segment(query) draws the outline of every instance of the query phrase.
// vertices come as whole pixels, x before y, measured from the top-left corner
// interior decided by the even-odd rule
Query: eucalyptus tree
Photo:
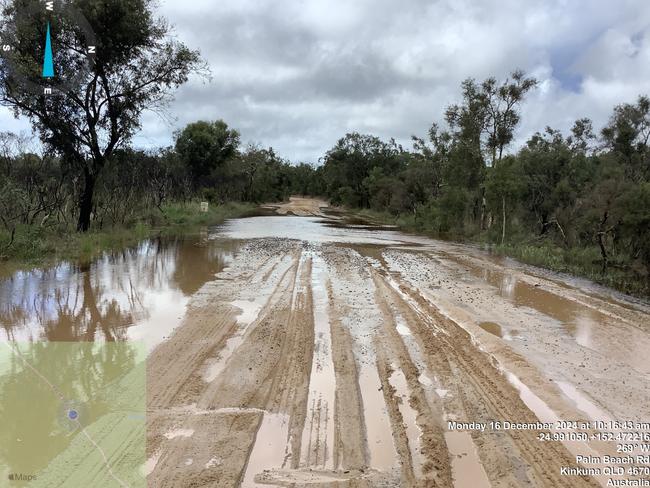
[[[175,149],[181,160],[189,170],[192,180],[195,189],[209,186],[209,178],[216,169],[223,166],[226,161],[238,154],[240,142],[240,135],[238,131],[229,127],[227,123],[222,120],[214,121],[198,121],[189,124],[176,134]]]
[[[37,0],[5,0],[0,7],[0,37],[6,49],[0,63],[0,104],[11,108],[16,116],[26,116],[48,151],[56,153],[72,170],[79,184],[77,229],[87,231],[91,225],[96,181],[115,150],[126,145],[139,128],[145,110],[164,111],[174,90],[188,80],[191,73],[205,69],[198,53],[172,37],[169,23],[156,15],[154,0],[79,0],[44,2]],[[53,82],[55,89],[45,86],[40,92],[33,87]],[[50,52],[52,69],[47,67]]]
[[[487,135],[486,146],[491,156],[491,165],[495,166],[502,161],[504,149],[513,141],[514,131],[519,123],[521,118],[518,107],[523,101],[527,93],[537,85],[537,79],[526,76],[522,70],[515,70],[508,79],[499,84],[495,78],[489,78],[482,82],[480,96],[485,104],[485,128]]]

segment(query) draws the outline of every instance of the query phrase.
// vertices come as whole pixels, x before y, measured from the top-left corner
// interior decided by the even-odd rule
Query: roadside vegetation
[[[0,252],[0,261],[5,261],[10,268],[18,268],[49,264],[65,259],[88,261],[105,251],[118,251],[136,244],[145,239],[163,235],[177,235],[183,233],[197,233],[200,228],[219,224],[229,218],[239,217],[255,209],[254,205],[243,203],[228,203],[210,207],[207,213],[200,212],[200,201],[190,201],[189,202],[164,205],[160,213],[152,211],[149,215],[142,215],[130,223],[114,225],[103,229],[92,229],[84,233],[76,232],[65,225],[59,226],[17,225],[11,233],[3,229],[0,233],[0,240],[4,245]]]
[[[240,148],[238,133],[220,122],[191,124],[177,135],[178,142],[176,146],[153,152],[138,151],[130,149],[116,151],[98,177],[94,193],[90,228],[84,232],[77,232],[79,182],[60,158],[48,153],[41,155],[29,150],[27,139],[8,133],[0,133],[0,260],[19,264],[34,265],[65,258],[89,258],[104,250],[122,248],[154,235],[195,232],[201,227],[214,225],[249,212],[260,202],[285,200],[290,195],[305,190],[301,184],[304,167],[292,165],[276,156],[272,149],[253,147]],[[206,157],[203,162],[193,155],[204,151],[208,154],[228,152],[222,161]],[[201,201],[208,202],[208,212],[201,212]],[[226,152],[219,141],[229,140]]]
[[[396,224],[405,229],[445,238],[477,242],[486,245],[496,253],[513,257],[530,264],[586,277],[623,291],[650,296],[650,100],[646,97],[615,107],[607,125],[596,133],[589,119],[577,119],[568,135],[548,127],[534,135],[520,148],[509,152],[521,115],[518,107],[537,82],[516,71],[510,79],[500,82],[492,78],[479,83],[470,78],[462,84],[462,102],[447,107],[443,125],[433,124],[426,140],[413,136],[413,148],[408,151],[394,141],[385,142],[371,135],[347,134],[325,155],[323,166],[316,171],[323,187],[321,192],[334,203],[357,209],[374,220]]]

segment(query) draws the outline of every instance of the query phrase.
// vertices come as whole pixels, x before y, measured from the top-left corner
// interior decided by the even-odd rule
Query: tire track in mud
[[[197,403],[186,408],[193,415],[179,424],[173,414],[160,410],[158,430],[190,432],[189,439],[184,437],[167,439],[167,449],[157,455],[157,465],[149,479],[162,481],[165,466],[174,470],[176,480],[179,470],[191,479],[207,480],[206,468],[211,474],[214,486],[256,486],[261,482],[282,485],[292,484],[296,481],[311,484],[345,483],[349,486],[368,486],[363,478],[365,465],[355,466],[354,458],[348,459],[340,454],[339,445],[347,442],[349,435],[338,427],[342,421],[336,405],[336,375],[332,350],[335,341],[328,311],[331,300],[325,265],[318,251],[303,248],[295,254],[288,269],[278,265],[277,273],[283,272],[267,303],[246,329],[238,346],[231,354],[216,378],[206,384],[198,396],[183,391],[185,401]],[[240,441],[231,451],[239,453],[237,458],[203,447],[212,454],[201,474],[192,470],[192,465],[178,467],[191,442],[200,443],[204,429],[215,436],[219,447],[228,437]],[[200,422],[218,418],[218,433]],[[363,452],[362,445],[358,440],[348,446],[348,452]],[[196,377],[203,368],[195,367]],[[337,348],[340,338],[345,336],[337,333]]]
[[[341,360],[341,356],[346,356],[355,369],[349,368],[347,375],[337,375],[337,392],[342,387],[340,401],[337,405],[340,411],[340,437],[347,450],[356,450],[359,454],[356,459],[347,457],[343,459],[348,469],[356,469],[365,474],[364,477],[369,486],[397,486],[400,482],[399,460],[393,438],[391,422],[379,373],[377,356],[375,352],[375,337],[381,330],[383,319],[375,304],[373,283],[363,260],[349,248],[327,245],[323,250],[323,257],[327,263],[330,279],[330,295],[334,334],[346,339],[335,348],[335,367]]]
[[[300,487],[480,487],[485,486],[584,487],[597,485],[593,478],[560,476],[561,466],[576,466],[570,447],[557,442],[539,442],[538,431],[449,432],[448,420],[487,422],[494,420],[528,423],[537,421],[539,416],[491,353],[481,347],[459,319],[448,315],[431,297],[389,264],[385,247],[309,243],[260,238],[244,257],[198,293],[183,326],[153,353],[155,393],[150,404],[148,480],[155,486],[251,487],[265,485]],[[534,369],[524,356],[509,350],[507,366]]]
[[[648,395],[648,383],[629,364],[648,365],[647,360],[637,352],[644,349],[648,339],[640,332],[644,307],[634,305],[624,297],[614,300],[601,296],[597,299],[610,304],[603,309],[627,313],[627,320],[637,319],[635,327],[614,323],[611,315],[586,325],[594,335],[591,339],[611,337],[606,347],[583,347],[583,340],[589,340],[589,335],[578,337],[570,326],[577,318],[589,313],[594,319],[592,305],[581,305],[590,289],[583,291],[564,283],[531,274],[527,277],[516,264],[510,269],[486,263],[482,279],[472,280],[449,258],[443,265],[428,252],[420,253],[391,249],[385,253],[391,270],[398,271],[414,293],[439,307],[442,313],[463,327],[474,338],[480,341],[480,350],[497,361],[496,365],[518,392],[521,399],[541,421],[554,422],[560,419],[588,420],[627,419],[644,419],[646,410],[643,406]],[[595,459],[604,455],[617,456],[616,444],[593,440],[585,443],[567,441],[563,443],[572,455]],[[482,320],[497,320],[506,325],[504,335],[484,330]],[[607,485],[608,476],[602,475],[592,477],[602,485]],[[620,346],[622,340],[637,343],[633,350]],[[599,431],[587,429],[579,431],[591,437]],[[483,442],[492,442],[492,436],[479,436]],[[621,363],[621,350],[631,359]],[[615,401],[620,397],[628,398],[626,402]],[[601,471],[609,465],[599,464]],[[584,467],[593,468],[588,462]],[[474,270],[471,275],[481,274]],[[477,396],[473,402],[481,401]]]
[[[470,335],[460,326],[440,313],[438,309],[408,285],[400,281],[398,274],[381,267],[377,273],[392,292],[393,299],[403,314],[412,318],[406,320],[426,353],[425,357],[429,371],[434,372],[445,390],[452,392],[444,403],[444,411],[453,415],[460,421],[488,421],[492,419],[504,419],[515,422],[535,422],[537,418],[522,401],[517,390],[507,381],[488,356],[475,345]],[[492,484],[497,486],[503,483],[513,485],[528,484],[534,486],[599,486],[592,480],[585,477],[568,478],[560,476],[560,466],[576,466],[574,459],[562,444],[555,442],[540,444],[536,437],[539,431],[512,431],[505,435],[485,436],[472,435],[480,458]],[[496,440],[490,446],[486,445],[485,439],[491,437]]]
[[[386,318],[382,340],[377,339],[377,348],[380,353],[380,370],[387,403],[392,404],[393,431],[396,436],[396,443],[401,446],[400,458],[403,464],[403,481],[411,486],[451,486],[452,482],[451,470],[445,445],[440,406],[432,401],[432,397],[427,395],[421,380],[423,375],[428,378],[430,374],[423,362],[421,351],[417,344],[407,344],[406,337],[412,335],[408,318],[404,318],[398,311],[394,298],[376,271],[372,270],[372,274],[376,289],[376,298],[379,309]],[[404,418],[402,411],[409,407],[415,413],[415,418],[409,420]],[[400,428],[406,421],[407,429]],[[399,381],[397,388],[393,378]],[[408,315],[413,322],[410,311]]]
[[[311,278],[310,282],[314,323],[314,347],[312,357],[311,373],[309,382],[308,415],[309,422],[306,422],[302,435],[301,450],[301,465],[307,467],[315,467],[333,470],[337,467],[334,463],[334,414],[336,385],[334,363],[332,357],[332,344],[330,327],[328,286],[322,260],[317,254],[311,254]]]
[[[349,323],[343,323],[354,316],[358,304],[346,303],[341,291],[350,289],[349,275],[340,268],[337,253],[332,253],[328,246],[310,246],[307,253],[312,264],[310,284],[314,324],[314,347],[309,387],[309,401],[303,430],[299,463],[295,463],[295,450],[293,469],[272,469],[257,477],[258,482],[287,486],[348,486],[352,487],[379,486],[398,486],[400,482],[390,470],[397,466],[397,458],[390,438],[392,430],[374,355],[365,365],[366,370],[375,371],[378,383],[368,391],[375,394],[367,395],[368,390],[362,388],[359,379],[359,360],[356,341]],[[388,436],[388,444],[380,446],[369,446],[368,431],[376,431],[379,425],[384,436]],[[394,453],[389,456],[388,473],[373,465],[378,451],[386,451]],[[377,418],[370,418],[369,412],[378,413]]]
[[[238,287],[258,283],[250,289],[260,292],[264,282],[273,281],[271,294],[255,319],[246,326],[242,341],[226,361],[222,370],[212,382],[204,382],[204,373],[209,354],[224,347],[225,341],[221,336],[211,344],[212,336],[203,334],[207,327],[204,321],[189,321],[182,330],[198,344],[194,348],[202,351],[200,356],[193,351],[181,365],[189,364],[186,369],[178,372],[180,386],[173,404],[183,403],[183,407],[163,407],[155,403],[156,408],[150,410],[149,437],[150,474],[148,480],[156,486],[178,486],[174,480],[183,479],[187,486],[237,486],[243,481],[245,464],[249,462],[254,440],[259,429],[266,428],[273,437],[280,431],[288,432],[286,421],[290,416],[279,412],[288,405],[300,411],[305,402],[300,397],[308,372],[303,369],[300,354],[310,358],[313,326],[300,315],[309,304],[303,297],[299,304],[294,304],[294,290],[300,267],[300,250],[294,243],[291,247],[291,262],[287,267],[281,264],[287,252],[275,252],[275,262],[267,266],[259,266],[246,273],[234,272],[224,280],[226,289],[217,300],[212,289],[208,293],[213,302],[196,306],[203,317],[215,311],[215,305],[242,297]],[[226,317],[214,318],[210,325],[222,329],[222,336],[233,335],[232,322],[236,322],[236,308],[228,307]],[[192,447],[201,446],[200,453],[209,453],[209,458],[203,463],[178,464]],[[191,432],[188,438],[164,437],[163,433],[179,431]],[[207,432],[210,440],[207,446],[202,440]],[[231,325],[227,330],[221,324],[226,321]],[[169,376],[166,381],[173,384],[175,378]],[[266,463],[263,457],[252,462]],[[241,280],[248,273],[249,279]],[[257,264],[251,258],[249,264]]]
[[[344,471],[354,469],[368,469],[370,460],[368,450],[363,446],[367,435],[365,422],[359,420],[364,418],[361,389],[359,383],[359,370],[352,347],[352,337],[346,327],[341,323],[341,319],[335,311],[331,314],[332,326],[332,345],[334,365],[336,377],[336,391],[334,420],[336,425],[335,432],[334,464]],[[328,292],[331,301],[333,301],[333,293],[330,285]]]
[[[313,322],[309,316],[311,299],[306,287],[306,281],[311,273],[311,264],[299,250],[289,270],[285,273],[266,306],[261,311],[240,345],[218,378],[208,386],[199,401],[199,406],[210,409],[227,407],[256,408],[261,410],[249,440],[248,451],[238,478],[241,486],[255,486],[257,476],[265,470],[289,465],[300,447],[298,433],[302,427],[306,402],[306,388],[309,372],[307,358],[311,357],[313,342]]]
[[[539,304],[535,301],[549,298],[548,290],[555,289],[545,280],[536,280],[533,284],[520,286],[518,278],[513,278],[507,269],[501,274],[503,279],[496,282],[490,265],[486,265],[486,279],[474,279],[451,261],[442,264],[428,252],[416,253],[392,249],[384,252],[390,268],[400,272],[403,280],[479,340],[483,348],[529,385],[535,385],[535,391],[561,418],[593,420],[595,410],[616,418],[643,420],[646,416],[645,400],[650,394],[650,386],[645,375],[641,375],[630,366],[630,362],[649,365],[646,355],[648,337],[637,330],[645,321],[638,319],[637,328],[624,331],[609,319],[595,321],[590,309],[572,301],[570,307],[558,318],[559,308],[567,305],[567,300],[552,298],[546,303]],[[614,302],[611,307],[628,310],[633,305],[622,298],[622,303]],[[565,291],[566,284],[556,292],[562,295],[580,295],[582,290]],[[620,346],[622,341],[636,343],[633,349]],[[497,330],[487,329],[484,325],[495,325]],[[547,314],[550,302],[556,308]],[[616,398],[627,398],[626,402],[615,401]],[[602,345],[594,347],[594,341]],[[639,314],[643,307],[634,313]]]
[[[302,429],[295,429],[290,437],[292,446],[291,463],[279,462],[253,477],[249,475],[251,467],[247,468],[247,472],[243,486],[255,486],[253,482],[286,486],[339,486],[362,487],[368,486],[366,460],[363,433],[363,423],[359,423],[360,403],[350,398],[360,398],[355,363],[349,335],[338,319],[333,304],[333,295],[331,283],[331,269],[320,246],[307,246],[304,252],[304,259],[309,272],[302,280],[306,283],[304,296],[311,314],[309,325],[312,331],[313,350],[310,358],[309,381],[303,390],[309,397],[302,410],[294,408],[289,416],[297,427],[302,423]],[[265,439],[266,433],[259,431],[250,457],[255,457],[257,445]],[[342,392],[351,393],[351,397],[341,395]]]
[[[561,300],[572,301],[576,304],[592,310],[595,314],[603,314],[630,327],[645,330],[640,326],[644,321],[650,312],[650,306],[637,299],[633,299],[633,304],[629,303],[630,297],[622,297],[620,293],[614,292],[603,287],[599,291],[605,294],[605,296],[577,288],[552,277],[550,272],[511,261],[507,261],[511,266],[507,268],[496,260],[488,259],[484,256],[468,254],[459,254],[452,252],[442,252],[438,251],[437,254],[445,257],[448,262],[457,264],[475,274],[478,268],[503,275],[507,273],[512,275],[519,281],[534,287],[543,284],[543,288],[533,290],[541,294],[550,292]],[[612,297],[621,298],[621,300],[612,299]]]
[[[218,377],[207,385],[197,400],[198,408],[211,409],[230,407],[240,407],[265,409],[277,378],[277,368],[286,357],[287,344],[292,338],[293,329],[284,325],[293,324],[291,304],[292,292],[297,282],[300,260],[299,255],[293,255],[289,266],[282,273],[277,285],[253,321],[248,325],[236,350],[232,351],[227,362]]]
[[[151,354],[147,362],[148,366],[147,373],[148,407],[152,409],[166,408],[175,404],[190,404],[185,398],[177,398],[180,391],[185,396],[191,392],[196,396],[201,387],[196,368],[203,364],[217,350],[221,349],[225,343],[237,331],[237,307],[232,305],[233,293],[227,286],[221,286],[236,277],[248,285],[255,279],[256,273],[246,274],[246,270],[231,277],[229,269],[223,271],[221,280],[209,282],[193,298],[194,304],[189,307],[188,314],[183,323],[174,333],[174,340],[161,343]],[[269,268],[274,270],[278,263],[271,262],[272,257],[264,257],[256,263],[264,273]],[[187,388],[188,381],[192,383],[195,388]]]

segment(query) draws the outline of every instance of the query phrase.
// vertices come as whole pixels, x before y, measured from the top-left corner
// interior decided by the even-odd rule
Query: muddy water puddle
[[[562,381],[556,381],[556,384],[567,398],[569,398],[576,408],[586,414],[587,418],[594,421],[606,421],[613,420],[613,417],[598,406],[584,394],[579,391],[570,383]]]
[[[360,366],[359,377],[359,384],[362,396],[367,443],[369,454],[369,465],[377,470],[389,471],[398,465],[397,455],[392,435],[392,429],[376,366],[363,361]]]
[[[157,451],[153,456],[149,457],[142,467],[141,471],[145,477],[149,476],[153,472],[161,457],[161,453]]]
[[[451,459],[453,481],[456,488],[490,488],[491,485],[481,463],[474,443],[469,432],[451,431],[445,432],[445,439]]]
[[[190,437],[194,434],[194,430],[192,429],[175,429],[162,434],[168,439],[173,439],[179,437]]]
[[[650,348],[650,339],[647,334],[618,320],[588,306],[546,289],[539,283],[531,283],[516,278],[515,274],[490,267],[480,267],[466,259],[447,253],[440,254],[463,267],[472,277],[481,279],[497,289],[499,295],[519,307],[525,307],[541,313],[553,321],[549,322],[543,321],[544,317],[534,319],[540,327],[560,327],[580,345],[602,354],[606,352],[609,357],[626,363],[642,373],[650,373],[650,362],[644,352]],[[492,322],[485,322],[480,326],[492,334],[508,339],[508,334],[504,334],[501,326]],[[614,326],[618,332],[615,343],[611,339]]]
[[[487,332],[495,336],[503,339],[509,341],[513,340],[513,338],[518,336],[519,332],[515,330],[509,331],[504,331],[503,327],[499,324],[495,322],[486,321],[478,323],[480,327]]]
[[[408,440],[409,449],[411,454],[413,470],[413,474],[417,478],[422,475],[422,467],[424,463],[424,456],[422,455],[421,440],[422,432],[417,423],[417,414],[410,404],[410,394],[405,375],[395,364],[391,364],[392,372],[389,378],[389,383],[395,390],[395,395],[398,399],[398,405],[401,416],[406,429]]]
[[[505,376],[512,386],[516,388],[519,393],[521,399],[540,421],[556,425],[560,418],[553,409],[551,409],[547,403],[538,396],[514,374],[504,371]],[[585,442],[570,440],[563,440],[562,443],[573,456],[580,456],[584,459],[591,459],[600,458],[600,453],[595,447],[596,442]],[[608,476],[603,475],[594,475],[594,479],[603,486],[608,486]],[[565,387],[565,389],[570,395],[579,394],[583,407],[585,399],[574,389]],[[621,477],[612,475],[613,479]],[[587,464],[592,468],[595,464]],[[591,405],[592,413],[595,406]],[[602,469],[605,465],[599,463]],[[572,432],[571,428],[566,430]]]
[[[16,272],[0,282],[0,334],[5,340],[28,341],[91,341],[142,340],[150,350],[167,337],[180,324],[190,297],[205,283],[232,261],[240,244],[225,240],[210,242],[201,235],[176,238],[147,240],[136,246],[119,252],[109,253],[90,263],[81,264],[64,262],[50,268]]]
[[[483,322],[479,323],[479,325],[482,329],[500,338],[503,338],[503,334],[501,326],[499,324],[492,322]]]
[[[393,308],[391,311],[395,322],[395,328],[398,333],[405,341],[410,341],[412,334],[411,330],[403,316]]]
[[[476,444],[469,431],[451,430],[445,427],[444,437],[447,448],[451,466],[453,483],[454,488],[488,488],[492,486],[479,456]],[[449,389],[443,388],[440,380],[436,377],[432,383],[436,386],[435,393],[442,402],[442,411],[443,425],[448,426],[448,421],[456,421],[461,417],[450,409],[452,396]]]
[[[336,468],[333,464],[335,399],[336,384],[332,354],[332,347],[329,316],[329,301],[327,287],[327,270],[323,259],[317,253],[311,254],[312,266],[311,286],[313,301],[314,327],[314,348],[309,385],[308,410],[305,426],[302,437],[301,466],[314,466],[331,469]]]
[[[368,244],[397,245],[409,242],[414,243],[423,242],[427,240],[416,236],[410,236],[397,231],[368,225],[353,227],[336,223],[317,217],[297,217],[275,216],[273,217],[255,217],[231,220],[222,226],[219,233],[224,237],[236,239],[276,238],[295,239],[317,243],[345,243]]]
[[[255,438],[254,444],[247,464],[241,488],[250,488],[267,485],[256,482],[256,477],[266,470],[272,470],[284,467],[291,456],[290,445],[288,436],[289,428],[289,416],[282,414],[265,413],[263,417]]]

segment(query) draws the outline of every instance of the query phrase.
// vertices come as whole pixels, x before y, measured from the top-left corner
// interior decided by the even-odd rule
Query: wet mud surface
[[[615,445],[591,442],[539,442],[537,430],[489,432],[451,431],[447,422],[587,420],[622,419],[647,421],[650,392],[650,306],[603,289],[491,256],[478,249],[408,235],[327,213],[323,203],[304,200],[273,208],[279,214],[230,221],[198,237],[153,241],[82,267],[66,264],[49,270],[17,273],[0,281],[0,323],[5,340],[143,340],[150,351],[147,365],[148,460],[143,469],[151,487],[203,486],[218,487],[292,486],[343,487],[574,487],[602,485],[598,477],[560,475],[561,466],[576,466],[576,454],[610,454]]]

